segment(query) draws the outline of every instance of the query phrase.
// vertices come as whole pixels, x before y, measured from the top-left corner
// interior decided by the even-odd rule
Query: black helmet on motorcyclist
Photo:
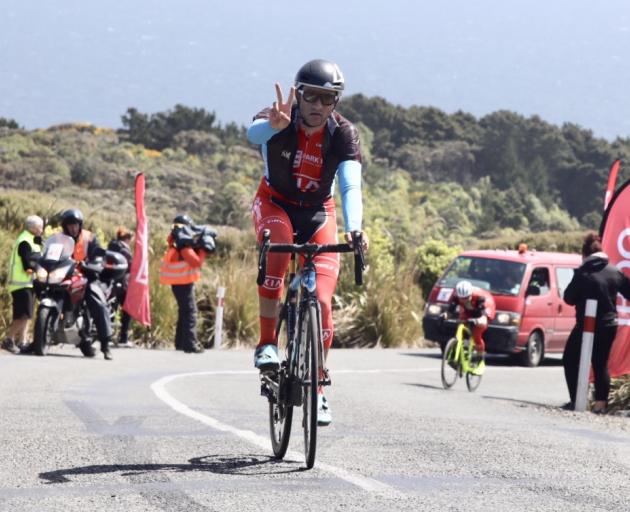
[[[178,214],[173,220],[173,224],[179,224],[188,226],[192,226],[193,224],[191,217],[185,214]]]
[[[61,220],[61,224],[63,231],[66,235],[72,236],[68,230],[68,225],[73,224],[78,224],[80,233],[82,228],[84,219],[83,215],[81,211],[77,209],[68,209],[62,213]]]
[[[334,92],[339,96],[344,89],[344,78],[338,66],[333,62],[321,59],[316,59],[306,63],[300,68],[295,77],[295,88],[300,91],[304,86]]]

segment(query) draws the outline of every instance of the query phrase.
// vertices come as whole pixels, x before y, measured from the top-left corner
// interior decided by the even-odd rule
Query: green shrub
[[[421,245],[416,251],[415,272],[415,281],[420,285],[422,292],[422,296],[426,300],[434,284],[443,272],[447,266],[457,255],[462,250],[458,247],[451,247],[442,241],[434,240],[429,240]]]

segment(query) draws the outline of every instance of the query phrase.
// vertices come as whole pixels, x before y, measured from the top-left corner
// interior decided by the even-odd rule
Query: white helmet
[[[456,294],[458,298],[463,299],[468,299],[472,294],[473,285],[468,281],[464,280],[457,283],[456,288]]]

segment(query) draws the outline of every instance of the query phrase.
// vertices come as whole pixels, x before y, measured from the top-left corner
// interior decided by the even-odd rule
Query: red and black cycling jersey
[[[316,205],[321,204],[332,196],[334,179],[340,162],[351,160],[361,162],[361,157],[358,132],[352,123],[336,112],[330,115],[322,132],[306,138],[305,134],[298,129],[298,108],[294,106],[292,112],[292,120],[288,127],[272,136],[261,148],[266,167],[265,178],[274,190],[287,199],[306,205]],[[268,119],[270,109],[264,109],[254,119]]]
[[[460,299],[454,292],[449,304],[448,312],[454,313],[459,305],[459,319],[464,320],[474,318],[478,318],[484,315],[488,317],[488,320],[493,320],[496,314],[496,307],[494,299],[490,292],[474,286],[470,299]]]

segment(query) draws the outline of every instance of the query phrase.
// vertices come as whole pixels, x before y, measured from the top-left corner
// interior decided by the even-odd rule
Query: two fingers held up
[[[291,118],[291,111],[295,98],[296,89],[292,86],[290,89],[289,95],[285,103],[282,90],[279,83],[275,84],[277,100],[274,102],[270,111],[269,119],[271,127],[277,130],[283,130],[290,124]]]

